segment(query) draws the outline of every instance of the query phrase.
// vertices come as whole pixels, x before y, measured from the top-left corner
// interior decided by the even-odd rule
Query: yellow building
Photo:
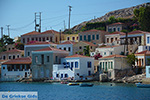
[[[78,42],[78,34],[64,34],[64,40],[62,41],[71,41]]]

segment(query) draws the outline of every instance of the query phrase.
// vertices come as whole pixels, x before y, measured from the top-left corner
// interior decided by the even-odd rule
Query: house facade
[[[146,78],[150,78],[150,66],[146,66]]]
[[[12,59],[19,58],[23,57],[24,53],[24,51],[23,50],[13,49],[14,50],[10,50],[3,52],[0,53],[0,59],[3,60],[8,60]]]
[[[78,34],[64,34],[64,40],[61,42],[69,41],[78,42]]]
[[[76,42],[71,41],[67,41],[59,44],[57,44],[57,48],[63,50],[65,50],[69,52],[69,55],[73,55],[73,45],[77,44],[76,43]]]
[[[150,46],[144,45],[142,46],[138,46],[138,52],[141,52],[146,50],[150,51]]]
[[[117,45],[115,46],[109,46],[99,47],[95,49],[96,54],[99,54],[103,57],[117,54],[118,55],[119,55],[124,52],[124,46],[122,45]]]
[[[32,52],[32,66],[31,64],[32,70],[32,78],[34,81],[39,80],[47,79],[51,79],[52,75],[53,68],[53,64],[60,64],[61,57],[62,58],[63,58],[69,55],[69,52],[62,50],[50,47],[49,47],[47,48],[46,48],[38,50]]]
[[[124,71],[122,70],[128,70],[132,68],[130,66],[127,62],[126,56],[120,55],[109,55],[111,56],[107,56],[105,57],[99,58],[99,68],[105,73],[107,73],[108,77],[108,78],[113,80],[117,78],[124,77],[125,74],[120,74]]]
[[[73,45],[73,54],[78,54],[85,55],[87,54],[83,51],[87,50],[87,47],[89,47],[89,52],[94,52],[96,47],[97,47],[97,46],[90,42],[82,41],[79,42]]]
[[[24,47],[24,51],[25,55],[24,54],[25,57],[32,56],[32,51],[33,51],[45,48],[49,47],[53,47],[56,48],[57,44],[50,42],[41,42],[35,41],[31,43],[27,43]]]
[[[79,42],[82,41],[92,42],[94,44],[100,44],[105,42],[105,35],[109,33],[108,32],[101,30],[91,29],[93,30],[90,30],[78,33],[79,37]]]
[[[1,81],[15,81],[21,78],[29,77],[31,73],[31,71],[30,66],[32,61],[30,57],[25,57],[27,58],[18,58],[7,61],[3,63],[2,62],[1,71]]]
[[[61,64],[57,65],[57,64],[55,65],[54,63],[53,68],[53,78],[57,80],[69,79],[76,80],[83,80],[87,78],[87,76],[92,76],[90,75],[94,74],[94,58],[88,57],[89,56],[84,56],[76,54],[75,55],[69,56],[61,59]]]
[[[120,37],[121,35],[125,35],[125,33],[117,31],[118,32],[115,32],[105,35],[105,43],[108,45],[120,45]]]
[[[36,41],[43,42],[47,41],[55,43],[60,43],[61,40],[64,40],[64,37],[62,33],[61,34],[58,32],[54,30],[48,30],[46,31],[41,33],[34,31],[21,35],[21,43],[24,43],[25,44],[31,41]]]
[[[126,27],[123,23],[119,22],[118,23],[114,23],[106,26],[106,31],[109,32],[114,32],[118,31],[119,32],[126,28]]]

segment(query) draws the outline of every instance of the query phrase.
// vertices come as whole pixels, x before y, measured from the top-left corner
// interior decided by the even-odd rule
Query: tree
[[[134,54],[131,54],[127,56],[127,63],[128,63],[133,66],[135,65],[135,61],[139,61],[138,60],[135,56]]]
[[[150,23],[149,25],[150,21],[150,7],[148,6],[146,7],[140,7],[139,9],[135,9],[134,12],[134,14],[140,24],[142,30],[145,31],[149,31],[150,33]]]
[[[13,44],[14,42],[14,40],[7,35],[3,35],[3,38],[0,39],[0,41],[2,45],[3,46],[4,46],[8,44]]]
[[[87,47],[82,51],[84,52],[86,56],[90,56],[90,53],[89,46],[85,46]]]

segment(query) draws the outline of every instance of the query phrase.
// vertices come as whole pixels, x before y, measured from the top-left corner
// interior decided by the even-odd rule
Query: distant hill
[[[116,18],[120,18],[118,17],[123,18],[133,18],[134,14],[133,12],[135,8],[140,9],[138,8],[143,7],[150,6],[150,3],[146,3],[139,5],[128,8],[122,9],[117,10],[106,13],[104,16],[94,19],[91,19],[93,20],[83,22],[75,26],[71,29],[73,33],[74,33],[81,30],[82,27],[86,25],[86,23],[93,23],[98,22],[105,21],[109,19],[109,17],[114,16]]]

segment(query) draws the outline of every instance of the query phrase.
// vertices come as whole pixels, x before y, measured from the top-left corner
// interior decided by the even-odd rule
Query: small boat
[[[92,87],[94,85],[91,83],[80,83],[80,87]]]
[[[61,81],[61,84],[68,84],[68,82]]]
[[[75,86],[80,84],[78,83],[69,83],[66,85],[71,86]]]
[[[138,88],[150,88],[150,84],[145,84],[139,83],[135,83]]]

